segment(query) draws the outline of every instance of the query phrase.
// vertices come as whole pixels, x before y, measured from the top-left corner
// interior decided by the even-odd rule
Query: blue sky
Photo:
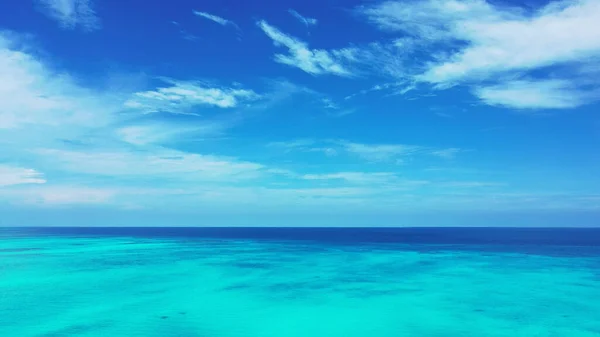
[[[600,224],[600,3],[596,0],[538,1],[431,0],[413,1],[196,1],[8,0],[0,5],[0,225],[144,225],[415,226],[478,225],[587,226]]]

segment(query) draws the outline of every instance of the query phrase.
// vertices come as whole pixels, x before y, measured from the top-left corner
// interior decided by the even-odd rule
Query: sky
[[[600,1],[435,0],[209,1],[5,0],[0,7],[0,226],[600,226]]]

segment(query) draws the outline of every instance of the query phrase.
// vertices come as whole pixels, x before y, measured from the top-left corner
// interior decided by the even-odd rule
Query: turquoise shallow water
[[[357,336],[431,336],[442,337],[465,336],[491,337],[502,336],[528,336],[583,337],[600,336],[600,256],[595,249],[565,246],[540,250],[483,247],[463,244],[336,244],[314,241],[197,238],[96,235],[16,235],[13,231],[0,237],[0,337],[53,336],[251,336],[255,337],[296,336],[352,337]]]

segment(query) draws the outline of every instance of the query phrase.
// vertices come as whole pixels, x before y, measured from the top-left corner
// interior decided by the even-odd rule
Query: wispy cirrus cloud
[[[100,28],[100,22],[93,8],[93,4],[92,0],[36,0],[42,7],[42,9],[47,16],[57,21],[62,28],[67,29],[75,29],[79,28],[85,31],[92,31]]]
[[[504,184],[496,182],[476,181],[451,181],[447,182],[444,182],[440,184],[442,187],[461,188],[475,188],[492,187],[496,187],[503,186]]]
[[[432,155],[447,159],[454,159],[457,155],[459,153],[463,151],[462,149],[458,148],[446,148],[448,149],[435,150],[431,152]]]
[[[451,190],[462,191],[466,189],[471,189],[496,188],[504,186],[504,184],[494,182],[463,180],[449,181],[414,179],[409,179],[393,172],[364,172],[340,172],[320,174],[306,174],[298,177],[305,180],[310,180],[332,182],[341,182],[356,185],[366,185],[379,188],[379,193],[384,193],[401,190],[418,190],[422,188],[427,188],[435,190],[439,193],[446,193]]]
[[[404,83],[401,88],[394,90],[394,94],[403,94],[412,89],[405,90],[413,80],[407,69],[407,57],[403,56],[403,46],[399,44],[397,39],[389,43],[385,42],[375,42],[358,45],[351,45],[347,47],[334,49],[311,49],[308,43],[286,33],[262,20],[257,23],[266,35],[274,41],[275,46],[285,47],[289,49],[289,54],[276,54],[274,58],[276,62],[300,69],[312,75],[322,75],[327,74],[345,77],[358,78],[373,74],[377,77]],[[387,89],[393,86],[384,83],[380,89]]]
[[[345,181],[350,183],[361,184],[375,184],[388,183],[392,181],[399,180],[396,174],[389,172],[335,172],[337,173],[315,174],[306,174],[302,176],[302,179],[309,180],[340,180]]]
[[[110,202],[123,191],[117,188],[74,186],[38,186],[36,187],[28,187],[16,190],[8,190],[0,192],[0,202],[3,198],[8,198],[13,201],[13,205],[17,203],[31,205],[56,206],[91,205],[106,204]]]
[[[271,147],[276,147],[283,148],[289,150],[289,149],[308,148],[312,146],[318,142],[312,139],[295,139],[297,140],[284,141],[272,142],[267,145]]]
[[[56,69],[47,61],[27,51],[34,48],[20,48],[19,42],[0,33],[0,75],[13,80],[0,85],[0,169],[0,203],[54,206],[102,205],[114,207],[145,206],[168,207],[195,207],[199,203],[223,206],[257,204],[264,206],[276,205],[321,207],[325,205],[370,205],[410,184],[386,172],[359,172],[362,161],[355,163],[357,171],[330,173],[311,169],[310,173],[291,168],[285,163],[262,161],[238,155],[219,155],[219,148],[189,146],[188,138],[219,134],[231,126],[226,118],[212,120],[205,118],[144,113],[150,111],[165,111],[173,113],[195,113],[194,107],[211,107],[221,109],[239,107],[265,96],[261,103],[280,102],[293,94],[308,93],[320,99],[325,96],[287,82],[280,82],[262,96],[239,86],[224,87],[205,82],[166,80],[157,87],[144,91],[125,90],[122,85],[115,91],[83,86],[74,75]],[[307,140],[281,144],[279,148],[294,151],[317,152],[329,156],[393,160],[407,155],[407,146],[356,143],[333,140]],[[316,100],[320,107],[324,104],[335,110],[336,102]],[[371,183],[378,186],[363,186]]]
[[[265,168],[262,164],[242,161],[232,158],[210,155],[192,154],[164,148],[148,148],[131,151],[123,148],[116,149],[106,149],[79,151],[55,149],[39,149],[34,152],[52,162],[54,166],[70,172],[96,175],[101,176],[117,176],[132,177],[151,176],[157,179],[174,179],[178,181],[190,179],[197,180],[231,180],[256,178]]]
[[[225,19],[219,16],[204,12],[193,10],[193,14],[199,17],[209,20],[218,24],[222,26],[231,26],[239,30],[239,26],[234,22],[230,20]]]
[[[267,168],[261,164],[215,155],[192,154],[157,146],[162,143],[189,133],[194,135],[215,134],[228,127],[226,122],[200,120],[193,124],[176,123],[170,120],[154,120],[149,116],[145,117],[139,109],[167,107],[174,111],[198,104],[223,108],[238,106],[240,102],[259,98],[252,90],[206,87],[194,82],[169,81],[170,86],[137,94],[126,92],[112,93],[83,88],[69,75],[55,70],[45,62],[21,48],[18,36],[7,36],[0,32],[0,75],[13,79],[10,83],[0,84],[0,160],[10,160],[0,165],[0,186],[10,186],[10,190],[0,193],[4,198],[47,204],[61,204],[100,203],[107,202],[124,193],[123,186],[143,186],[150,180],[181,184],[192,181],[211,181],[232,182],[244,179],[252,179],[268,173]],[[94,187],[103,184],[102,179],[111,180],[116,188],[106,189]],[[124,102],[132,103],[135,108],[125,113]],[[44,172],[52,171],[52,178],[45,177],[37,168]],[[51,185],[43,188],[27,187],[33,184]],[[127,96],[143,100],[137,105]]]
[[[423,63],[414,65],[411,75],[419,82],[431,84],[441,90],[457,84],[476,85],[475,93],[483,102],[514,108],[571,108],[599,99],[600,82],[574,72],[583,65],[598,64],[600,59],[600,3],[594,0],[570,0],[554,2],[535,8],[527,8],[495,4],[482,0],[428,0],[424,1],[387,1],[361,7],[356,10],[381,29],[402,34],[412,47],[405,50],[409,56],[416,51],[431,50],[433,57]],[[556,78],[545,77],[535,70],[558,66],[565,68]],[[446,53],[433,52],[433,47],[448,46]],[[517,87],[526,89],[525,93],[511,89]],[[573,94],[574,99],[566,99],[565,93]],[[553,100],[552,93],[558,94],[561,98]]]
[[[195,41],[199,39],[199,37],[198,36],[191,33],[182,27],[182,26],[179,22],[175,21],[171,21],[172,24],[177,27],[177,28],[182,39],[189,41]]]
[[[389,144],[367,143],[361,143],[344,140],[325,140],[303,139],[270,143],[269,147],[279,148],[283,149],[287,152],[295,151],[310,152],[321,152],[328,155],[333,156],[344,154],[359,158],[366,161],[376,163],[401,163],[406,159],[415,156],[431,156],[449,159],[454,157],[463,149],[455,148],[433,148],[428,146],[424,146],[405,144]]]
[[[260,98],[260,95],[249,89],[245,89],[222,87],[214,87],[201,82],[179,81],[168,79],[163,79],[169,86],[159,88],[153,90],[135,93],[132,98],[124,104],[129,108],[141,110],[148,112],[167,112],[177,114],[189,114],[191,108],[198,106],[211,106],[221,108],[233,108],[237,106],[241,103],[254,101]]]
[[[390,94],[387,96],[403,95],[410,91],[415,89],[415,84],[405,81],[401,81],[399,82],[393,82],[389,83],[377,84],[366,89],[361,90],[353,94],[344,97],[344,100],[349,100],[356,97],[360,95],[364,95],[369,94],[375,92],[386,91],[390,91]]]
[[[55,70],[46,62],[15,47],[18,42],[0,34],[0,73],[15,80],[0,86],[0,150],[2,160],[10,159],[14,161],[2,165],[1,182],[4,187],[0,193],[0,201],[47,205],[72,205],[91,204],[126,205],[136,201],[143,205],[149,203],[159,205],[158,200],[171,193],[170,188],[185,188],[185,195],[178,194],[178,202],[189,204],[201,200],[208,202],[216,195],[225,196],[218,202],[226,203],[231,199],[233,191],[242,195],[253,195],[254,191],[275,201],[279,195],[299,196],[293,200],[319,198],[341,198],[348,194],[340,189],[265,189],[235,185],[264,185],[271,179],[297,179],[297,173],[270,165],[235,157],[212,154],[189,153],[166,147],[167,143],[184,138],[219,134],[231,126],[227,118],[214,119],[194,118],[194,124],[186,116],[172,116],[168,118],[144,114],[149,108],[183,112],[194,112],[185,109],[201,106],[224,108],[238,107],[260,97],[254,91],[237,87],[223,87],[196,82],[167,80],[165,86],[139,93],[123,91],[111,93],[83,87],[69,75]],[[265,101],[279,101],[304,89],[288,85],[273,87]],[[156,187],[150,197],[144,187],[150,182]],[[40,172],[52,172],[48,177]],[[132,106],[126,109],[125,102]]]
[[[402,158],[414,154],[423,149],[421,146],[398,144],[368,144],[348,142],[342,142],[343,149],[349,153],[357,156],[368,161],[378,162],[395,160],[400,162]]]
[[[24,51],[24,47],[18,36],[11,37],[0,32],[0,77],[12,79],[0,84],[0,99],[2,103],[0,111],[0,130],[19,130],[24,128],[39,127],[43,126],[47,128],[44,132],[49,133],[54,129],[59,129],[66,134],[66,128],[77,126],[77,132],[85,130],[90,127],[106,125],[112,122],[117,105],[115,97],[107,92],[89,90],[78,85],[76,80],[67,74],[53,69],[33,55]]]
[[[301,179],[313,181],[320,181],[328,185],[338,186],[340,184],[346,184],[352,186],[369,186],[372,194],[376,194],[389,197],[389,195],[402,191],[416,191],[434,184],[432,181],[420,179],[409,179],[402,177],[398,174],[393,172],[372,172],[351,171],[347,172],[339,172],[320,174],[304,174]]]
[[[339,149],[335,149],[335,145],[327,142],[319,142],[315,140],[311,139],[299,139],[297,140],[274,142],[267,144],[268,147],[275,148],[283,149],[287,153],[294,151],[309,152],[319,152],[331,157],[335,156],[339,154]]]
[[[318,21],[318,20],[314,18],[306,17],[302,15],[296,11],[292,9],[289,9],[288,12],[299,21],[304,24],[307,28],[314,25],[317,25]]]
[[[343,117],[354,113],[358,110],[355,108],[351,108],[345,107],[335,102],[331,99],[327,97],[321,99],[322,104],[323,103],[327,116],[337,118]]]
[[[580,90],[570,81],[564,80],[514,80],[488,86],[480,86],[475,88],[474,92],[476,96],[489,105],[502,106],[524,109],[535,109],[539,108],[554,109],[558,109],[573,108],[581,105],[591,98],[592,92],[585,93]]]
[[[266,35],[273,40],[276,46],[286,47],[290,54],[275,54],[275,61],[279,63],[298,68],[312,75],[320,75],[329,74],[348,77],[353,75],[351,71],[343,64],[343,60],[329,51],[309,48],[308,44],[296,38],[286,34],[263,20],[256,23]]]
[[[0,32],[0,77],[11,78],[10,83],[0,84],[0,154],[5,163],[0,165],[0,186],[4,186],[0,191],[0,202],[51,203],[81,203],[91,198],[89,193],[74,193],[75,187],[68,189],[71,193],[57,185],[48,188],[54,178],[50,178],[41,172],[53,171],[54,176],[61,177],[52,163],[48,164],[41,163],[38,157],[29,152],[33,147],[42,144],[49,146],[60,146],[62,139],[78,139],[95,130],[102,129],[113,123],[117,118],[118,106],[123,103],[110,93],[87,89],[79,86],[74,78],[63,72],[57,70],[28,51],[32,48],[23,42],[18,34],[7,35]]]
[[[115,130],[115,135],[120,139],[128,143],[141,146],[150,144],[159,145],[166,143],[175,139],[180,140],[187,137],[192,137],[196,139],[210,138],[220,136],[229,128],[232,126],[227,120],[203,120],[195,123],[172,123],[153,121],[132,123],[121,127]]]
[[[27,168],[18,167],[10,165],[0,164],[0,187],[5,186],[17,185],[26,184],[42,184],[46,183],[43,174],[33,169]]]

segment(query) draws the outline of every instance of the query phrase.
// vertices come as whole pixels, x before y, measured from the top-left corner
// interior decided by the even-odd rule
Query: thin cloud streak
[[[257,23],[258,27],[263,30],[266,35],[273,40],[275,46],[288,48],[289,54],[276,54],[274,58],[276,62],[300,69],[312,75],[319,75],[330,74],[340,76],[349,77],[353,75],[342,63],[340,59],[333,54],[325,50],[313,49],[308,48],[308,44],[282,32],[278,29],[263,20]]]
[[[124,103],[127,108],[139,110],[147,112],[167,112],[175,114],[194,114],[190,109],[199,106],[211,106],[221,108],[232,108],[237,107],[240,103],[255,101],[262,97],[250,89],[244,89],[221,87],[212,87],[200,82],[186,81],[178,81],[164,78],[164,82],[170,85],[152,90],[135,93],[132,98]]]
[[[85,31],[91,31],[99,29],[101,28],[100,22],[93,8],[93,4],[92,0],[36,0],[42,7],[45,14],[49,17],[57,21],[62,28],[71,30],[79,28]]]
[[[44,178],[43,174],[33,169],[6,165],[0,163],[0,187],[16,185],[27,184],[42,184],[46,183],[46,179]]]
[[[223,26],[232,26],[239,30],[239,26],[235,23],[233,21],[229,20],[223,18],[209,13],[198,11],[193,11],[193,13],[197,16],[201,17],[216,23]]]
[[[592,97],[587,97],[592,93],[585,94],[578,90],[570,81],[564,80],[515,80],[501,83],[496,85],[476,87],[474,90],[475,95],[488,105],[501,106],[523,109],[537,109],[541,108],[550,109],[559,109],[574,108],[582,105]]]
[[[288,12],[299,21],[304,24],[307,28],[314,25],[317,25],[318,21],[317,19],[313,18],[306,17],[302,15],[296,11],[292,9],[289,9]]]

